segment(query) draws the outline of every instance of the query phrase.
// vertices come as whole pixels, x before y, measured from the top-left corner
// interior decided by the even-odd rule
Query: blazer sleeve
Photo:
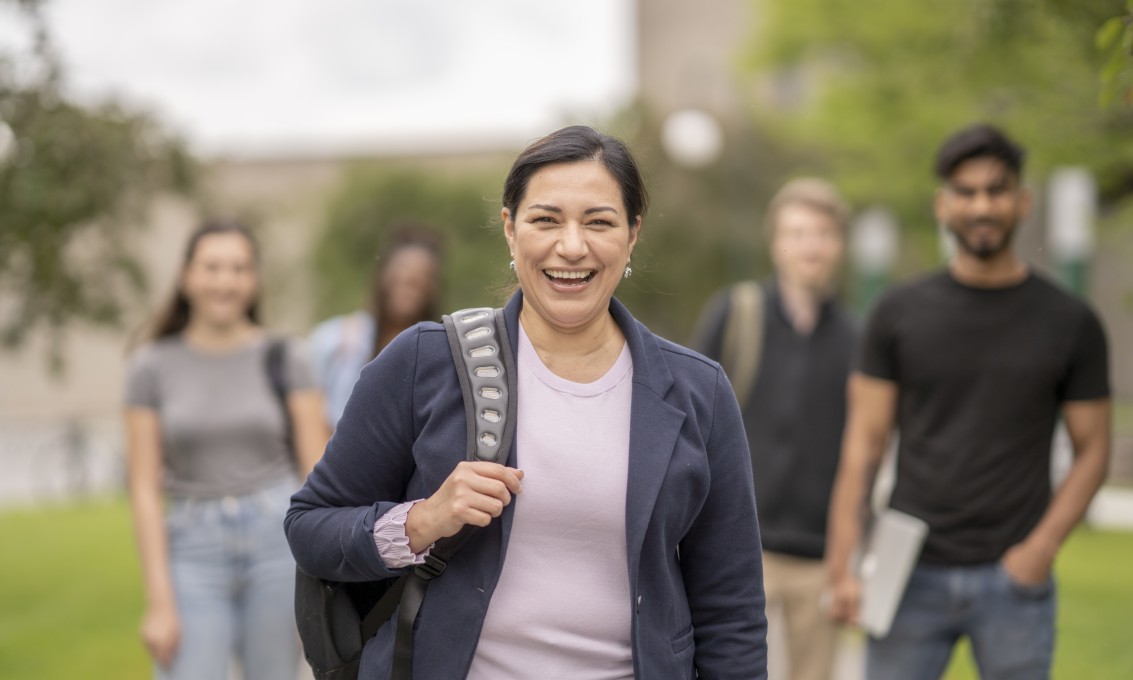
[[[414,404],[420,331],[417,327],[398,336],[377,359],[370,363],[363,371],[324,454],[292,501],[283,526],[298,567],[312,575],[336,581],[366,581],[393,577],[404,573],[406,569],[388,569],[380,558],[373,536],[375,521],[405,499],[406,488],[414,470]]]
[[[695,664],[699,677],[719,679],[734,678],[766,678],[766,623],[759,533],[748,444],[737,401],[722,370],[717,369],[712,422],[706,445],[711,487],[702,508],[680,545],[680,560],[695,633]]]

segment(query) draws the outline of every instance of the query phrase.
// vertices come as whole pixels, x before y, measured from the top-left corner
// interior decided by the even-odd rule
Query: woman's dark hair
[[[191,234],[187,244],[178,279],[182,276],[195,255],[199,243],[204,237],[216,234],[237,234],[243,237],[250,245],[254,261],[258,264],[259,256],[258,244],[250,230],[240,222],[221,220],[209,220],[204,222]],[[188,323],[190,314],[190,305],[182,290],[179,280],[172,297],[158,316],[153,326],[152,339],[158,339],[177,334],[184,330]],[[247,311],[247,318],[254,323],[259,324],[259,295],[258,290]]]
[[[404,329],[396,326],[388,316],[386,303],[389,292],[383,287],[383,280],[387,268],[399,252],[417,247],[431,255],[436,264],[437,285],[416,318],[410,324],[424,321],[440,319],[440,291],[439,279],[443,264],[444,240],[440,230],[420,223],[405,221],[395,226],[386,239],[373,273],[371,284],[370,311],[377,324],[372,355],[376,356],[397,333]]]
[[[632,225],[636,217],[645,215],[648,203],[648,197],[639,167],[627,147],[621,140],[599,132],[587,126],[575,125],[555,131],[527,146],[514,162],[506,178],[503,193],[503,205],[514,216],[527,190],[531,178],[538,170],[547,165],[592,160],[600,162],[614,177],[620,187],[628,221]]]
[[[1021,175],[1025,154],[1025,150],[1004,134],[1000,129],[988,124],[976,124],[963,129],[955,133],[944,142],[938,151],[934,167],[936,176],[942,180],[948,180],[959,166],[966,161],[976,158],[989,157],[1000,160],[1016,176]]]

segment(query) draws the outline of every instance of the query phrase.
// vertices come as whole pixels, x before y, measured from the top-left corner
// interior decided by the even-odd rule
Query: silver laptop
[[[859,563],[859,575],[862,586],[859,622],[863,629],[876,638],[883,638],[888,635],[908,581],[919,558],[929,528],[923,520],[890,508],[883,511],[877,517]]]

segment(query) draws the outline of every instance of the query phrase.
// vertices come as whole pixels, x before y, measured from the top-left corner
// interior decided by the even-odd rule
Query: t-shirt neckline
[[[580,397],[598,396],[615,388],[629,375],[632,367],[632,359],[628,346],[624,341],[618,357],[606,373],[593,382],[581,383],[568,380],[553,373],[542,361],[520,323],[519,328],[518,359],[520,366],[524,369],[529,370],[546,386],[557,391]]]
[[[1034,279],[1035,275],[1034,271],[1028,266],[1026,275],[1018,281],[1007,285],[990,287],[976,286],[966,283],[958,279],[949,267],[946,267],[943,273],[946,280],[957,289],[972,292],[978,294],[993,295],[998,294],[1009,293],[1021,289],[1027,285]]]

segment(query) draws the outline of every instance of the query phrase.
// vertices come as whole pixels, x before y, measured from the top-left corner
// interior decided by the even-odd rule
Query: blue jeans
[[[294,563],[281,525],[292,493],[299,487],[295,479],[287,479],[248,495],[215,499],[176,499],[171,504],[166,518],[172,576],[181,624],[181,641],[170,669],[157,668],[156,677],[166,680],[226,680],[232,659],[239,659],[243,680],[292,680],[297,676],[299,649],[294,613]]]
[[[866,662],[868,680],[938,680],[947,666],[955,643],[963,636],[969,637],[974,658],[982,680],[1041,680],[1049,678],[1053,652],[1056,603],[1054,580],[1035,586],[1014,583],[998,563],[973,566],[943,566],[917,565],[897,612],[890,634],[884,639],[869,638]]]

